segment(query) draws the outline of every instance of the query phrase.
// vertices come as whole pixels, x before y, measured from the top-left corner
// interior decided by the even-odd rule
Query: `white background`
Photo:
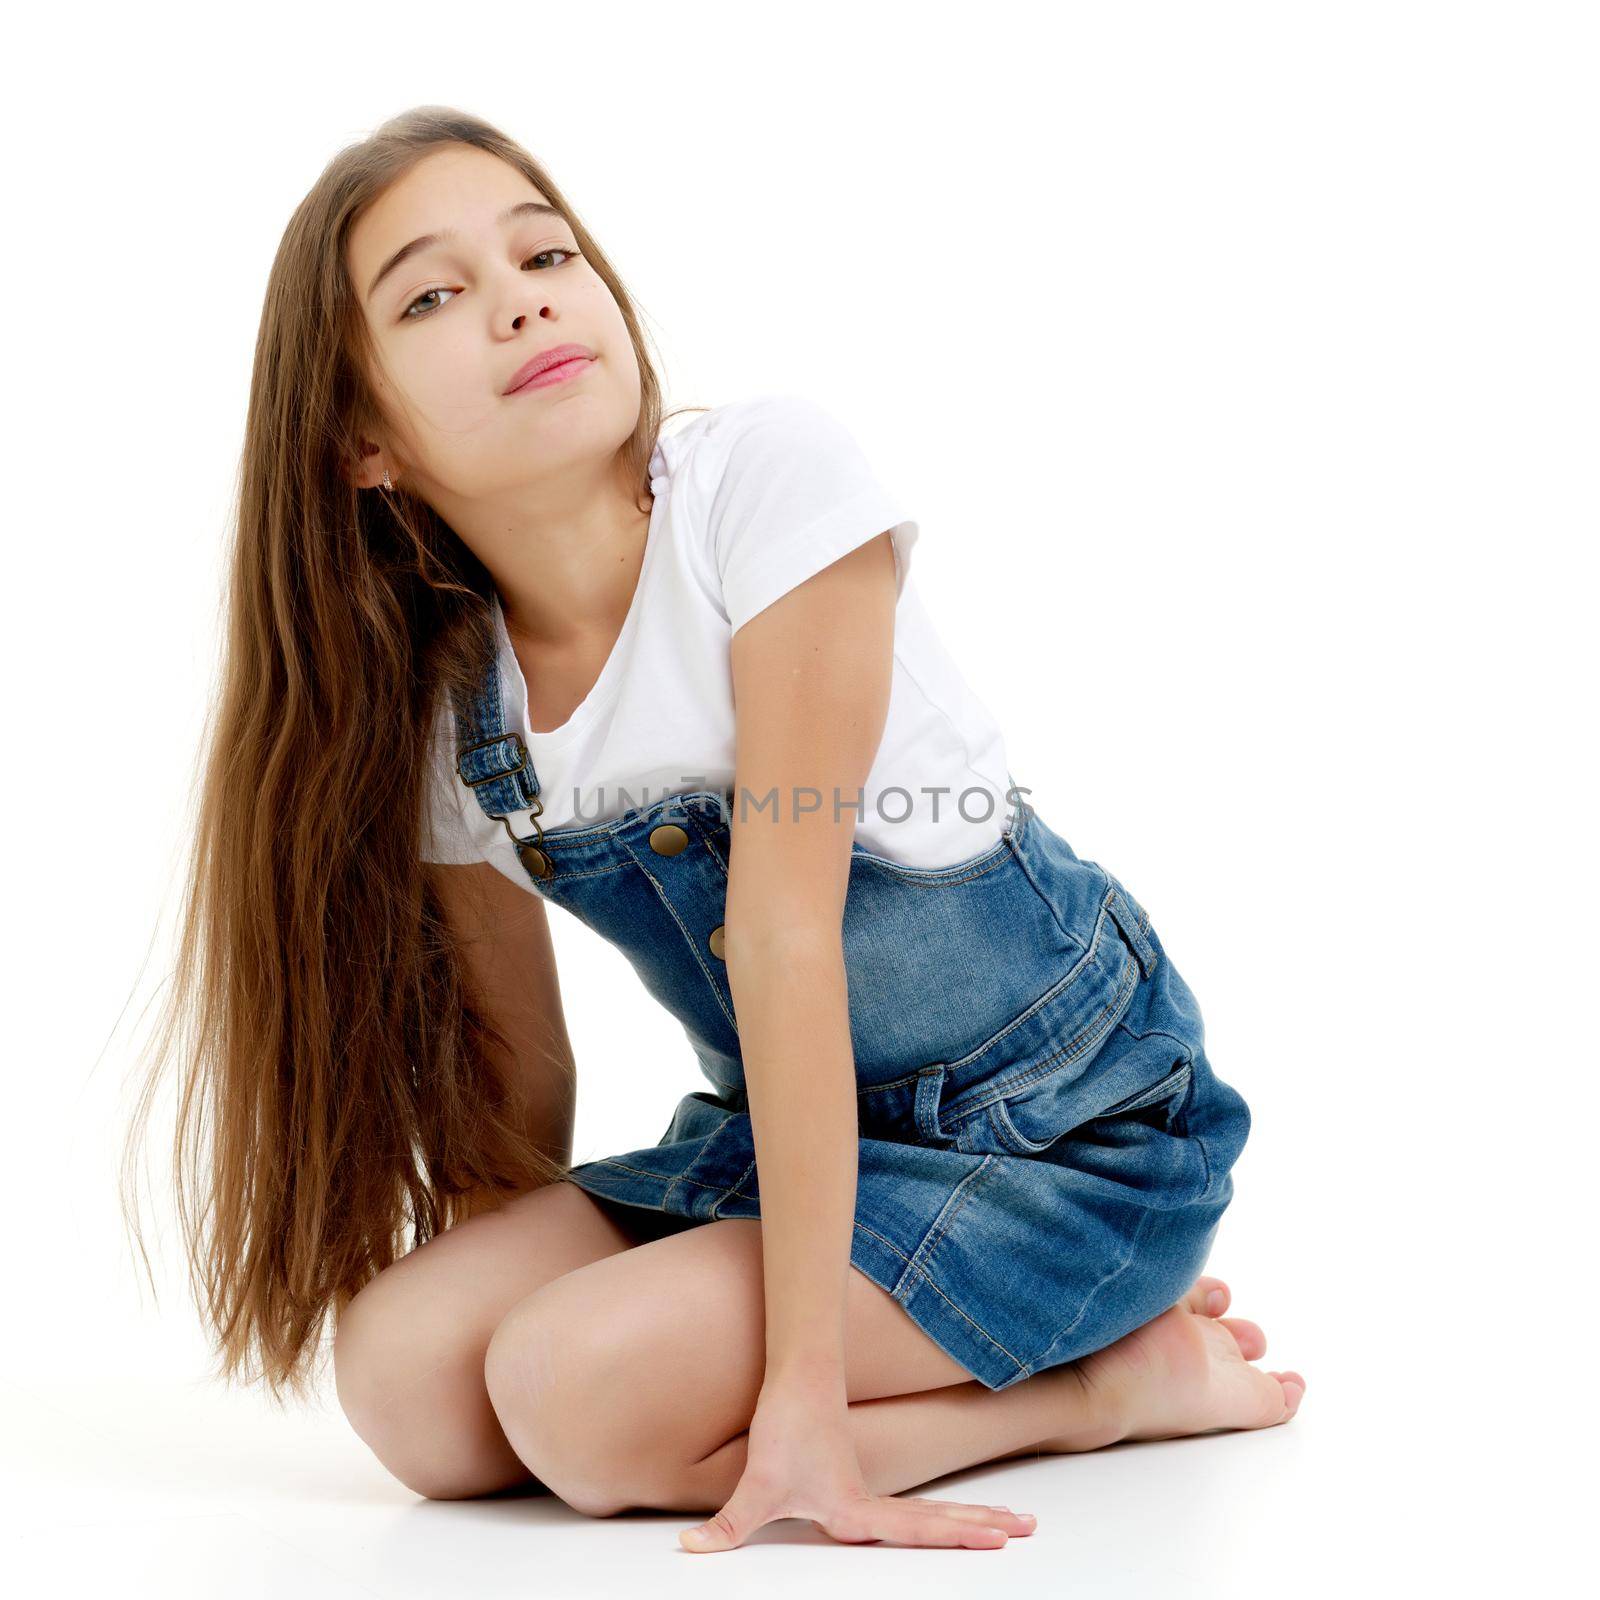
[[[1588,6],[1519,5],[520,4],[31,10],[13,28],[7,136],[7,782],[9,897],[4,1500],[35,1574],[24,1592],[384,1594],[781,1593],[913,1575],[924,1596],[981,1583],[1105,1595],[1398,1593],[1425,1582],[1563,1593],[1589,1454],[1594,1257],[1585,1163],[1594,1130],[1593,572],[1597,358],[1596,35]],[[168,972],[198,735],[216,658],[219,581],[265,274],[288,215],[334,150],[413,103],[449,103],[490,118],[548,165],[643,305],[673,404],[713,404],[768,389],[809,392],[847,420],[922,523],[915,574],[934,621],[1006,731],[1012,771],[1050,824],[1138,895],[1203,1004],[1212,1063],[1251,1103],[1255,1123],[1211,1264],[1309,1392],[1289,1426],[969,1470],[925,1492],[1034,1510],[1039,1532],[986,1553],[839,1546],[802,1521],[775,1524],[709,1567],[677,1549],[677,1513],[587,1520],[556,1502],[426,1503],[386,1474],[336,1409],[283,1415],[214,1386],[168,1216],[159,1115],[150,1178],[161,1302],[141,1291],[113,1187],[137,1051]],[[652,1142],[697,1073],[680,1032],[586,929],[555,917],[569,1022],[582,1069],[576,1160]]]

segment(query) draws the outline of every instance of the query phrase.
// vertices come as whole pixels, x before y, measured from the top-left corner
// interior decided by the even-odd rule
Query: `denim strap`
[[[470,789],[485,814],[494,819],[532,806],[539,793],[539,783],[521,733],[507,727],[495,639],[492,634],[476,687],[464,712],[456,697],[452,697],[452,710],[457,731],[457,775]]]

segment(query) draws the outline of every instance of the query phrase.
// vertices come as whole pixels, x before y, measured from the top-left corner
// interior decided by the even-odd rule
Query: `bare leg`
[[[1221,1292],[1220,1312],[1228,1303],[1228,1288],[1219,1278],[1204,1276],[1177,1306],[1101,1353],[1045,1371],[997,1393],[974,1381],[935,1390],[852,1403],[849,1412],[864,1476],[874,1494],[895,1494],[973,1465],[1016,1457],[1092,1450],[1120,1440],[1275,1425],[1293,1417],[1305,1386],[1297,1373],[1265,1373],[1247,1363],[1265,1352],[1265,1338],[1254,1322],[1218,1318],[1207,1303],[1210,1293]],[[719,1509],[731,1495],[744,1468],[747,1437],[743,1432],[683,1472],[680,1497],[661,1508],[696,1512]]]
[[[407,1486],[430,1498],[464,1499],[512,1488],[540,1486],[505,1438],[485,1390],[483,1368],[488,1340],[509,1309],[544,1284],[606,1256],[622,1253],[660,1234],[669,1221],[635,1208],[604,1205],[570,1182],[557,1181],[445,1230],[394,1263],[356,1296],[337,1328],[334,1355],[336,1391],[348,1421],[383,1464]]]
[[[1075,1441],[1055,1448],[1090,1451],[1121,1436],[1099,1397],[1085,1390],[1072,1364],[1038,1374],[998,1393],[975,1381],[930,1391],[851,1403],[849,1413],[859,1461],[869,1490],[877,1494],[895,1494],[982,1462],[1043,1454],[1042,1429]],[[715,1511],[728,1501],[744,1470],[748,1435],[742,1431],[701,1461],[689,1465],[655,1503],[659,1508],[692,1512]]]
[[[742,1474],[749,1424],[764,1376],[764,1304],[759,1221],[725,1219],[591,1263],[548,1285],[514,1308],[496,1330],[484,1365],[488,1391],[507,1438],[523,1462],[569,1504],[594,1516],[637,1507],[703,1512],[721,1509]],[[1092,1449],[1125,1437],[1287,1421],[1303,1386],[1247,1365],[1266,1345],[1255,1323],[1219,1319],[1204,1298],[1222,1282],[1202,1277],[1179,1305],[1094,1358],[1045,1371],[998,1393],[985,1388],[928,1337],[886,1292],[856,1271],[849,1281],[846,1312],[846,1388],[862,1471],[873,1492],[892,1494],[979,1462],[1027,1454]]]

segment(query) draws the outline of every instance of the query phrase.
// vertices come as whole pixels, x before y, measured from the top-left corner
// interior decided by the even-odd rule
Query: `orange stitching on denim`
[[[751,1162],[732,1187],[725,1192],[713,1207],[712,1214],[714,1219],[718,1219],[718,1208],[723,1202],[733,1198],[741,1198],[759,1205],[759,1196],[745,1193],[742,1186],[756,1170],[757,1162],[753,1158]]]
[[[851,852],[850,863],[861,862],[878,868],[887,875],[911,887],[926,888],[946,887],[975,880],[1018,858],[1010,836],[1003,836],[997,843],[967,863],[955,863],[946,868],[914,868],[862,849]],[[958,872],[960,876],[942,876]]]
[[[987,1176],[995,1158],[984,1154],[975,1168],[963,1178],[950,1195],[908,1264],[908,1271],[917,1269],[921,1259],[932,1253],[970,1197],[982,1185],[977,1181]],[[896,1298],[902,1298],[897,1291]]]
[[[964,1056],[943,1065],[951,1071],[958,1070],[985,1054],[1016,1028],[1027,1022],[1040,1010],[1055,1003],[1062,995],[1072,988],[1091,966],[1099,967],[1097,952],[1107,915],[1102,902],[1102,909],[1087,949],[1061,978],[1000,1029]]]
[[[659,880],[642,862],[635,860],[635,864],[651,883],[663,905],[679,928],[712,992],[718,1006],[737,1038],[738,1028],[734,1014],[724,1002],[714,974],[700,953],[699,943],[688,929]]]
[[[718,1187],[682,1174],[669,1180],[662,1174],[635,1167],[615,1158],[597,1158],[593,1161],[579,1164],[583,1166],[609,1166],[634,1175],[647,1178],[657,1182],[666,1182],[666,1193],[681,1183],[710,1190]]]
[[[930,1289],[965,1322],[1016,1365],[1021,1376],[1027,1376],[1032,1369],[971,1316],[942,1290],[936,1281],[922,1268],[914,1266],[907,1270],[915,1273],[920,1282]],[[905,1307],[905,1299],[900,1302]]]

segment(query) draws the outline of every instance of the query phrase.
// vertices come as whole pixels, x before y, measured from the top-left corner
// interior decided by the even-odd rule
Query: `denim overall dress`
[[[858,1099],[859,1163],[851,1261],[977,1380],[993,1391],[1103,1348],[1173,1305],[1202,1269],[1233,1189],[1230,1172],[1247,1139],[1251,1118],[1243,1097],[1214,1074],[1204,1049],[1201,1011],[1139,904],[1115,876],[1077,854],[1019,797],[998,842],[955,866],[913,868],[853,845],[842,929]],[[697,1222],[760,1216],[759,1184],[735,1012],[721,950],[733,795],[710,789],[672,795],[609,822],[541,830],[538,781],[521,734],[508,726],[498,665],[491,655],[465,713],[456,703],[457,774],[486,814],[502,820],[534,892],[570,912],[622,952],[651,994],[681,1022],[709,1087],[684,1095],[656,1146],[573,1166],[567,1177],[597,1198]],[[508,814],[530,811],[534,833],[518,836]]]

